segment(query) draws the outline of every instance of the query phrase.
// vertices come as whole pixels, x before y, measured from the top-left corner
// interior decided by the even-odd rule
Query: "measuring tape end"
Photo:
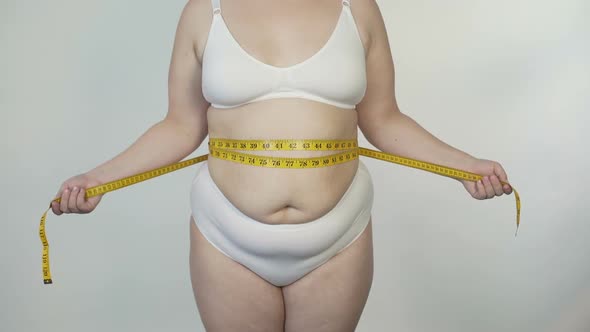
[[[52,284],[52,282],[53,284],[52,279],[44,279],[44,284]]]

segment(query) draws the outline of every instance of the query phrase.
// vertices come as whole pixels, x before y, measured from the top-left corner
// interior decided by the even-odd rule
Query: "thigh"
[[[304,277],[292,284],[283,288],[286,315],[285,332],[303,331],[312,332],[337,332],[354,331],[357,325],[369,294],[372,282],[373,274],[372,223],[370,221],[362,235],[349,247]]]
[[[204,238],[191,217],[190,234],[190,269],[192,285],[196,302],[201,319],[207,331],[211,332],[220,331],[226,332],[235,331],[266,331],[273,332],[284,331],[284,306],[281,289],[267,282],[242,265],[234,261],[216,249]]]

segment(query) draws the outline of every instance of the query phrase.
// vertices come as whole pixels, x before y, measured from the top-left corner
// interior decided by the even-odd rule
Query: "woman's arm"
[[[207,135],[207,121],[206,114],[209,104],[204,98],[201,91],[201,66],[196,55],[194,42],[197,29],[195,22],[195,6],[190,0],[182,12],[177,29],[170,63],[168,84],[169,104],[167,115],[160,121],[151,127],[129,147],[114,158],[86,173],[102,182],[106,182],[177,162],[193,152],[202,142]]]
[[[384,23],[378,7],[374,0],[363,2],[365,8],[361,9],[368,29],[367,74],[367,89],[365,97],[357,107],[359,118],[359,126],[364,135],[370,143],[380,150],[389,153],[464,170],[484,175],[483,181],[477,184],[461,181],[472,196],[476,198],[486,198],[511,192],[509,185],[502,187],[500,181],[507,182],[507,177],[501,166],[497,163],[476,158],[443,142],[431,134],[412,119],[400,111],[395,97],[394,68],[390,47]]]
[[[129,147],[114,158],[87,172],[73,177],[65,181],[61,186],[56,196],[61,198],[60,203],[53,201],[51,205],[53,211],[57,216],[66,213],[88,213],[94,210],[101,200],[102,195],[85,198],[85,189],[128,176],[163,166],[178,161],[191,153],[202,143],[208,132],[206,114],[209,105],[201,94],[201,66],[196,55],[195,48],[196,34],[199,30],[197,26],[199,9],[195,5],[196,1],[191,0],[185,7],[180,18],[176,33],[169,73],[169,105],[166,117],[151,127]]]

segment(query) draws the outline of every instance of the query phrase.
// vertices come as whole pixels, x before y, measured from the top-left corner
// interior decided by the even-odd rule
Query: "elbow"
[[[368,142],[374,146],[376,146],[375,141],[375,133],[377,132],[376,125],[373,121],[368,121],[362,118],[359,118],[358,122],[358,126],[363,135]]]
[[[195,116],[175,117],[169,116],[164,118],[161,122],[165,124],[165,126],[172,128],[172,131],[176,133],[180,138],[182,142],[189,145],[188,149],[192,151],[200,146],[208,133],[208,128],[206,118]]]
[[[392,130],[394,130],[394,123],[396,123],[398,117],[401,113],[399,111],[385,112],[382,116],[364,117],[360,117],[358,122],[359,128],[369,143],[378,149],[382,149],[383,142],[387,140],[387,137]]]

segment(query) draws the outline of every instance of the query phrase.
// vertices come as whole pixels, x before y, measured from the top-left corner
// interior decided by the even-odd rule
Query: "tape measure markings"
[[[209,148],[238,150],[259,151],[275,151],[279,150],[288,151],[322,151],[341,150],[357,148],[358,144],[357,140],[310,140],[306,139],[302,140],[289,139],[269,140],[241,140],[229,139],[209,138]]]

